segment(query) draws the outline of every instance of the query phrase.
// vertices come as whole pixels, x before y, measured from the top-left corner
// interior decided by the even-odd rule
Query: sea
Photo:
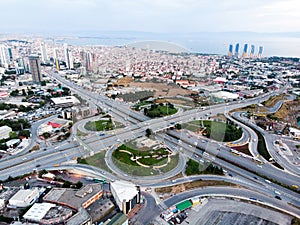
[[[272,56],[289,57],[293,57],[300,58],[300,33],[263,33],[241,32],[231,32],[208,33],[204,32],[200,33],[193,33],[183,34],[179,33],[169,34],[138,32],[102,32],[96,33],[94,32],[90,34],[81,34],[57,39],[56,42],[67,43],[71,45],[82,45],[120,46],[128,45],[134,46],[142,42],[148,47],[147,43],[155,49],[156,43],[165,43],[173,45],[176,50],[176,46],[184,49],[188,52],[207,54],[218,54],[225,55],[228,53],[229,45],[232,44],[234,50],[236,43],[239,43],[239,53],[241,54],[245,44],[248,44],[248,53],[250,50],[250,46],[255,45],[255,55],[257,55],[259,46],[263,46],[263,55],[268,57]]]

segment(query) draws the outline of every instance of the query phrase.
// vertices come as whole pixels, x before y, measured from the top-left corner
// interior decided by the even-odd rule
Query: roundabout
[[[160,175],[170,171],[177,167],[179,160],[179,155],[162,145],[157,142],[147,138],[143,137],[134,141],[126,143],[118,147],[112,152],[111,157],[113,163],[117,168],[123,172],[128,175],[135,176],[147,176]]]

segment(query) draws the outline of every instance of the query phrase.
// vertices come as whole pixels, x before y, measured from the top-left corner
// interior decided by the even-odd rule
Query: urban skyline
[[[269,224],[300,225],[300,50],[300,4],[295,0],[254,0],[250,1],[226,0],[110,0],[25,0],[1,1],[0,44],[0,225],[45,225],[49,224],[88,225],[96,224],[119,225],[217,224],[222,225]]]

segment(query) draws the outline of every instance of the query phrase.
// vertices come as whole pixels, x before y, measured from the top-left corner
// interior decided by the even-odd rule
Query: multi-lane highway
[[[155,133],[157,138],[161,140],[172,149],[183,155],[199,160],[202,158],[213,162],[229,171],[234,171],[235,175],[254,183],[251,184],[253,188],[258,187],[261,189],[262,182],[267,184],[262,186],[268,190],[279,189],[285,199],[295,205],[300,205],[300,199],[298,194],[287,189],[259,178],[257,174],[260,174],[288,185],[299,185],[300,181],[299,177],[280,170],[266,163],[260,167],[248,158],[234,155],[230,153],[230,148],[224,147],[220,147],[220,144],[212,141],[206,142],[200,141],[198,137],[192,137],[184,131],[179,132],[171,131],[167,131],[167,128],[174,126],[174,124],[205,118],[207,114],[213,115],[263,101],[273,94],[268,94],[246,101],[229,104],[222,104],[211,106],[206,110],[199,109],[199,108],[175,114],[167,117],[149,120],[146,116],[131,110],[128,105],[109,99],[107,97],[95,94],[82,89],[82,88],[67,81],[55,74],[51,75],[64,85],[70,87],[72,91],[91,101],[95,104],[111,114],[112,116],[121,120],[125,120],[129,124],[125,128],[119,129],[103,136],[94,135],[84,140],[79,140],[76,142],[68,143],[63,146],[57,147],[51,147],[44,151],[33,152],[24,156],[19,156],[8,161],[0,161],[0,179],[4,179],[10,176],[14,176],[29,172],[37,168],[50,168],[57,164],[61,164],[72,159],[99,152],[105,149],[110,149],[114,144],[134,139],[145,134],[145,130],[149,128]],[[156,183],[163,183],[155,177],[131,177],[125,176],[122,172],[117,170],[118,173],[123,179],[135,180],[138,183],[146,185]],[[175,175],[183,169],[185,157],[181,156],[180,162],[176,169],[172,171],[163,178],[167,178]],[[109,150],[106,159],[113,170],[117,169],[113,167]],[[166,133],[160,133],[160,131],[166,131]],[[103,175],[103,171],[98,172]],[[77,142],[82,143],[80,146]]]

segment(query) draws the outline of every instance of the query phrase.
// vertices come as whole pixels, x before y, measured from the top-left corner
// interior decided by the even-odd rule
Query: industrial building
[[[79,190],[71,189],[57,188],[53,188],[48,194],[44,196],[43,201],[67,207],[71,209],[75,212],[74,216],[66,220],[66,224],[71,225],[84,225],[92,223],[92,218],[88,212],[87,213],[87,208],[100,199],[103,195],[103,191],[101,185],[97,184],[90,184],[83,187]]]
[[[50,99],[52,104],[56,107],[71,107],[71,106],[80,104],[80,101],[74,96],[66,96],[64,97],[60,97],[52,98]]]
[[[6,126],[1,126],[0,129],[0,139],[5,139],[9,138],[9,133],[12,132],[12,128],[9,127],[5,125]]]
[[[36,188],[34,189],[22,189],[20,190],[14,195],[9,199],[9,205],[7,205],[11,208],[23,208],[32,205],[39,197],[45,190],[45,188],[39,188],[41,189]]]

